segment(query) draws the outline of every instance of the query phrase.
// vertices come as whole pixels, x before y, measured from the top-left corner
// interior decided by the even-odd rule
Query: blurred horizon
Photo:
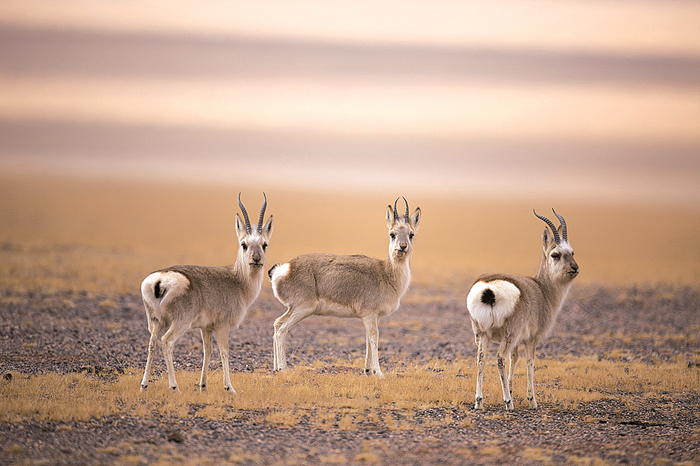
[[[447,2],[280,2],[91,2],[74,0],[56,1],[0,2],[0,173],[50,175],[227,186],[236,184],[274,186],[289,189],[361,192],[384,191],[429,195],[506,199],[529,197],[575,201],[663,203],[700,206],[700,29],[700,5],[692,2],[547,1]]]

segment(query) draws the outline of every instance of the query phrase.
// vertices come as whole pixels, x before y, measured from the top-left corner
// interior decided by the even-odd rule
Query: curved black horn
[[[394,214],[394,219],[396,219],[398,218],[397,207],[397,203],[399,198],[398,198],[395,200],[393,212]]]
[[[563,217],[556,213],[556,211],[552,208],[553,212],[560,222],[562,231],[562,239],[566,242],[568,242],[567,233],[567,227],[565,219]]]
[[[261,209],[259,220],[257,227],[257,229],[258,233],[262,233],[262,231],[264,216],[267,204],[267,201],[265,192],[263,192],[264,198],[264,202]]]
[[[246,230],[249,235],[251,232],[251,226],[247,212],[241,201],[241,194],[239,191],[239,198],[238,196],[239,206],[243,214],[246,225]]]
[[[406,222],[409,223],[409,208],[407,200],[402,196],[403,199],[405,203],[406,207],[405,213],[405,217],[404,217]]]
[[[561,242],[561,239],[554,224],[550,220],[545,217],[541,216],[536,213],[534,209],[533,210],[534,215],[543,221],[549,226],[552,231],[553,235],[554,235],[555,243],[558,244]]]

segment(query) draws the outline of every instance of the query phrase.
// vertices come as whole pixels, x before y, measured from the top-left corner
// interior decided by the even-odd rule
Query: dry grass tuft
[[[36,376],[13,373],[11,380],[0,380],[0,394],[4,400],[0,408],[0,421],[13,422],[29,419],[44,421],[81,421],[113,415],[184,417],[193,416],[211,419],[234,419],[243,411],[259,411],[266,413],[264,421],[281,429],[296,426],[302,417],[313,419],[310,425],[322,430],[335,429],[353,431],[365,423],[394,432],[448,426],[472,427],[475,423],[472,416],[459,420],[452,415],[415,422],[413,413],[432,408],[449,408],[472,405],[473,379],[460,376],[473,370],[466,361],[448,362],[437,360],[388,373],[383,380],[350,373],[325,374],[306,368],[300,368],[277,374],[262,372],[231,374],[238,396],[216,389],[203,392],[195,389],[198,373],[181,371],[177,374],[183,388],[181,395],[174,395],[163,380],[155,380],[145,393],[140,392],[140,371],[132,370],[112,381],[84,374],[50,374]],[[577,358],[563,361],[545,360],[538,365],[536,385],[542,403],[566,409],[577,409],[580,404],[603,399],[632,403],[628,394],[641,395],[646,399],[666,400],[673,395],[681,396],[696,392],[700,384],[700,368],[681,363],[665,363],[652,366],[640,363]],[[499,409],[502,403],[497,374],[487,371],[485,382],[485,406]],[[515,397],[520,399],[518,409],[524,409],[525,376],[523,367],[516,375]],[[487,415],[489,419],[504,419],[505,413],[496,411]],[[582,422],[596,423],[598,418],[583,418]]]

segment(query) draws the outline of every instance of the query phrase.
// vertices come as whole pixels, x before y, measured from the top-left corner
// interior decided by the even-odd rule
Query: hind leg
[[[141,384],[141,391],[143,391],[148,387],[151,370],[153,358],[155,351],[157,343],[157,339],[161,329],[160,323],[149,318],[148,322],[151,335],[149,340],[147,360],[146,364],[143,378]]]
[[[515,368],[517,362],[519,357],[518,349],[517,344],[512,350],[510,355],[509,362],[509,368],[508,377],[510,394],[512,400],[513,390],[513,383]]]
[[[284,371],[287,367],[285,343],[287,332],[296,324],[313,314],[313,308],[294,308],[290,305],[288,310],[274,322],[273,347],[274,352],[273,371]]]
[[[185,326],[181,326],[174,322],[166,333],[162,336],[161,341],[165,358],[166,366],[168,372],[169,386],[174,392],[181,393],[176,382],[173,359],[173,347],[175,342],[189,329],[189,325]]]
[[[514,410],[510,388],[505,366],[505,358],[511,348],[510,349],[511,342],[507,336],[503,338],[503,339],[499,347],[497,355],[497,367],[501,383],[504,402],[507,410],[510,411]]]
[[[483,409],[483,394],[482,390],[485,361],[485,350],[489,340],[482,334],[476,331],[475,336],[475,340],[477,347],[477,377],[476,386],[475,405],[475,409]]]

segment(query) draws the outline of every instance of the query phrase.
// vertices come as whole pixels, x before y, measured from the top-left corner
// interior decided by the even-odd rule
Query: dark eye
[[[554,260],[559,260],[561,258],[561,254],[559,253],[552,253],[551,256]]]
[[[244,251],[247,251],[248,247],[246,243],[241,243],[241,246]]]
[[[409,236],[409,238],[411,241],[414,237],[414,233],[410,233]]]
[[[390,232],[390,237],[393,241],[396,237],[396,236],[393,232],[391,234]]]
[[[265,252],[268,246],[267,242],[266,244],[265,242],[262,246],[262,248]]]

